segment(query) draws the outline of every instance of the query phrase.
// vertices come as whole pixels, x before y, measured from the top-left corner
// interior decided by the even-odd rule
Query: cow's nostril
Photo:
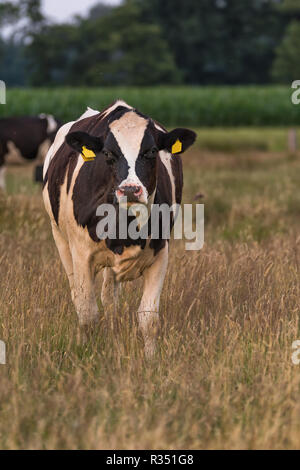
[[[135,197],[135,198],[139,197],[142,193],[142,189],[140,186],[130,185],[126,185],[128,186],[123,186],[118,189],[119,195],[121,196],[125,196],[129,198]]]
[[[140,196],[142,192],[142,188],[140,187],[136,187],[136,190],[134,194],[137,196]]]

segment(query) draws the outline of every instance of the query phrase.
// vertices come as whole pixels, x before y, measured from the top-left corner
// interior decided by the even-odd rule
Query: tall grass
[[[183,202],[190,203],[198,192],[204,193],[206,220],[206,245],[200,252],[185,252],[182,242],[172,243],[170,262],[162,298],[158,356],[151,362],[144,361],[142,341],[136,326],[135,313],[141,291],[141,282],[129,283],[124,287],[119,315],[119,330],[114,334],[101,323],[95,338],[85,346],[77,343],[76,317],[70,296],[67,280],[56,251],[38,188],[30,186],[31,170],[9,170],[9,195],[0,199],[0,338],[7,343],[7,366],[0,366],[0,449],[216,449],[275,449],[300,448],[299,366],[291,364],[292,342],[300,337],[299,317],[300,215],[299,181],[300,161],[298,155],[236,152],[232,155],[195,150],[184,155],[185,190]]]
[[[51,113],[65,121],[73,120],[82,113],[87,105],[99,110],[118,98],[123,98],[135,107],[168,126],[181,125],[196,127],[215,126],[288,126],[300,124],[300,107],[291,103],[291,88],[287,86],[246,86],[242,87],[167,87],[145,88],[92,88],[24,89],[14,89],[8,90],[7,105],[0,107],[0,116],[46,113]]]

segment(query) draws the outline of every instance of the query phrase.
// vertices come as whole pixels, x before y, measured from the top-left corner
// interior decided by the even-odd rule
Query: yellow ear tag
[[[96,155],[93,151],[88,149],[87,147],[83,146],[82,149],[82,156],[85,162],[86,161],[93,161],[95,159]]]
[[[182,142],[178,139],[172,147],[172,154],[176,154],[181,152],[182,150]]]

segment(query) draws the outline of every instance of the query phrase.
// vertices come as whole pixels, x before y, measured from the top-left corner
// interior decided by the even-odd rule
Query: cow
[[[37,117],[13,117],[0,119],[0,188],[5,191],[5,170],[6,164],[13,163],[23,163],[27,161],[40,160],[42,164],[46,154],[54,140],[57,130],[61,127],[62,123],[51,115],[42,114]]]
[[[97,208],[109,203],[119,211],[125,197],[129,204],[139,203],[151,210],[152,204],[181,204],[183,181],[181,154],[195,142],[196,134],[191,130],[179,128],[169,132],[162,126],[120,99],[101,112],[89,108],[78,120],[64,125],[58,132],[55,140],[47,155],[44,166],[44,182],[43,197],[46,210],[50,218],[53,236],[64,268],[68,276],[72,298],[79,320],[80,330],[93,331],[99,319],[94,283],[96,274],[103,269],[103,281],[101,299],[105,312],[117,312],[119,284],[126,281],[132,281],[143,275],[144,283],[142,299],[137,313],[140,328],[143,335],[146,357],[152,357],[156,349],[155,332],[158,326],[160,297],[168,265],[169,239],[148,237],[137,239],[119,237],[102,239],[97,235],[97,225],[101,218],[97,214]],[[174,219],[170,219],[170,224],[174,224]]]

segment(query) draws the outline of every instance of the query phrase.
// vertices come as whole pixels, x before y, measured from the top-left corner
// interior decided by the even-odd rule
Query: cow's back
[[[6,118],[0,120],[0,140],[1,146],[0,150],[2,154],[2,160],[9,161],[10,156],[12,162],[16,161],[21,162],[23,158],[27,160],[33,160],[38,156],[41,145],[47,140],[47,121],[34,117]]]

